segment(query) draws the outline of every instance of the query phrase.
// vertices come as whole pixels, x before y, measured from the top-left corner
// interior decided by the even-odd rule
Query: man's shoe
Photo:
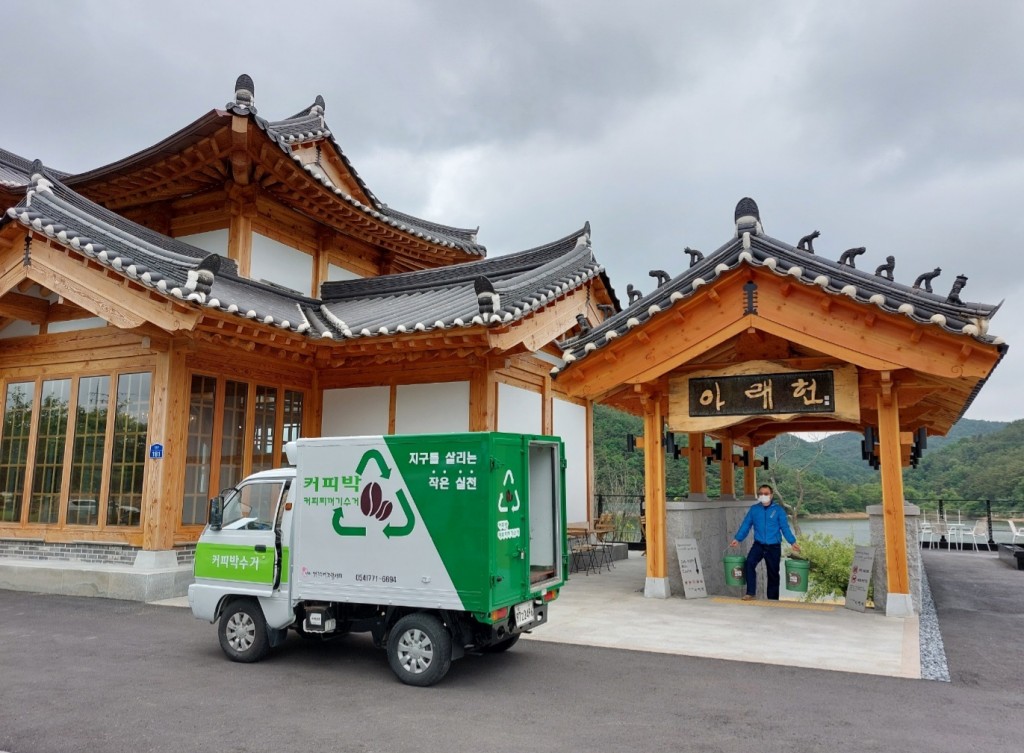
[[[746,601],[750,601],[755,599],[755,596],[753,595],[748,594],[744,594],[741,599],[741,600]]]

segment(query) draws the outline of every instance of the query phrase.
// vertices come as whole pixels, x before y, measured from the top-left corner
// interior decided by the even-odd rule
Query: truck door
[[[207,530],[196,549],[196,577],[237,583],[236,592],[269,597],[281,583],[280,531],[275,529],[275,518],[285,490],[287,478],[249,480],[224,494],[223,524],[220,531]]]

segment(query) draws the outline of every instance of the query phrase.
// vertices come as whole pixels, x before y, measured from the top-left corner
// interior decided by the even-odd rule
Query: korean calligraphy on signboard
[[[812,414],[852,421],[858,420],[860,411],[857,368],[848,364],[838,364],[811,370],[800,370],[769,361],[753,361],[718,370],[693,372],[670,379],[668,424],[673,431],[708,431],[736,424],[752,416],[768,416],[775,420],[785,420],[801,414]]]
[[[818,371],[693,378],[689,379],[689,415],[694,416],[814,413],[828,413],[834,411],[835,403],[833,371]]]

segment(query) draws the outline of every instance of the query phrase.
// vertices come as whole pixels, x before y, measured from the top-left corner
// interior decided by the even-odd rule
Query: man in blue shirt
[[[794,551],[799,552],[799,547],[789,526],[785,510],[780,504],[773,499],[773,488],[768,485],[761,485],[758,490],[758,502],[750,507],[730,546],[737,548],[753,527],[754,540],[745,562],[746,593],[742,600],[754,600],[756,591],[756,567],[763,558],[766,564],[767,580],[766,596],[769,600],[779,600],[780,584],[781,540],[784,536]]]

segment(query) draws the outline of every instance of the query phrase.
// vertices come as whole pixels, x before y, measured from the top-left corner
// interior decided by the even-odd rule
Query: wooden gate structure
[[[756,489],[755,448],[783,432],[864,431],[864,458],[881,471],[888,615],[911,613],[902,469],[918,456],[929,435],[944,435],[962,415],[1008,348],[1001,339],[988,335],[988,323],[999,306],[963,302],[960,295],[967,278],[958,276],[948,296],[932,292],[933,273],[920,276],[912,287],[894,281],[892,256],[873,272],[855,268],[865,249],[852,247],[836,261],[824,258],[812,247],[817,231],[794,246],[765,235],[756,202],[744,198],[736,207],[734,237],[708,256],[690,249],[690,268],[674,278],[655,269],[660,285],[648,295],[635,297],[623,311],[563,344],[564,366],[553,370],[557,383],[570,394],[617,407],[644,417],[648,557],[646,595],[668,596],[663,431],[687,434],[691,497],[705,494],[704,458],[713,452],[721,464],[722,499],[733,499],[736,465],[744,467],[744,494],[751,499]],[[719,557],[726,540],[724,530],[708,554]],[[720,443],[715,451],[705,447],[705,436]]]

